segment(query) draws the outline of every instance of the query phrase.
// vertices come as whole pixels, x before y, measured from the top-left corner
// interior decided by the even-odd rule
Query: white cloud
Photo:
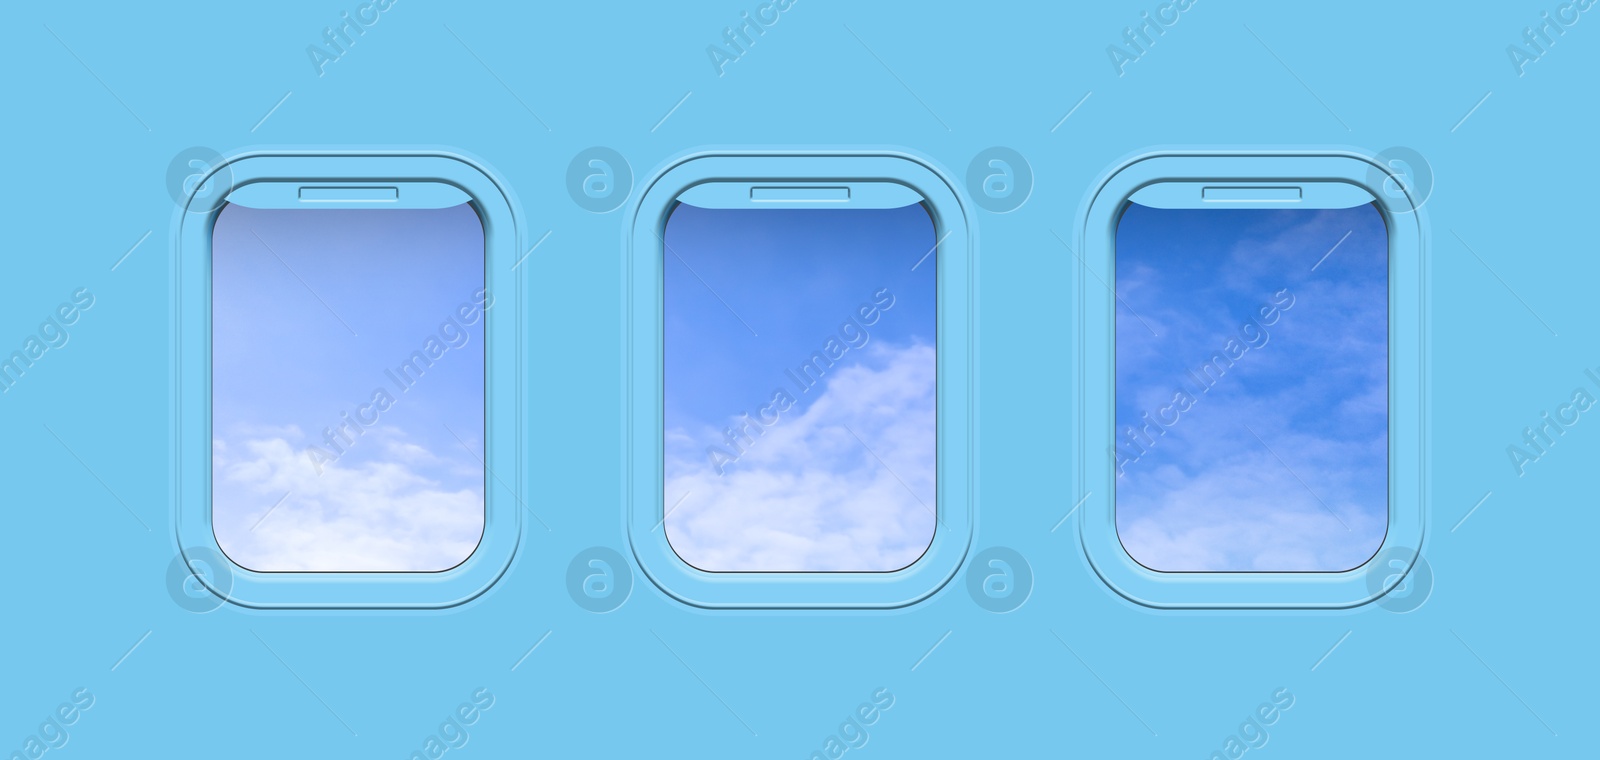
[[[419,446],[402,440],[403,433],[388,430],[383,441],[387,457],[354,465],[337,462],[324,464],[320,477],[303,452],[283,437],[242,436],[231,441],[213,440],[214,526],[219,545],[233,561],[257,571],[373,572],[378,571],[437,571],[451,568],[469,556],[477,545],[484,525],[483,475],[480,465],[474,477],[460,477],[450,487],[417,471],[416,465],[438,461],[438,457]],[[286,492],[288,497],[272,508]]]
[[[1368,559],[1382,541],[1387,525],[1387,483],[1384,470],[1388,434],[1380,421],[1366,437],[1297,429],[1293,421],[1300,414],[1324,414],[1314,404],[1296,403],[1304,385],[1250,399],[1215,399],[1204,396],[1139,460],[1128,465],[1127,474],[1116,481],[1117,534],[1132,557],[1153,569],[1172,571],[1335,571],[1353,568]]]
[[[1207,277],[1199,278],[1184,270],[1118,263],[1132,271],[1118,281],[1119,291],[1158,330],[1159,338],[1119,315],[1117,358],[1121,423],[1170,402],[1174,389],[1185,388],[1196,397],[1195,405],[1116,481],[1118,538],[1134,558],[1155,569],[1174,571],[1330,571],[1351,568],[1368,559],[1384,537],[1387,518],[1387,306],[1383,239],[1375,212],[1363,208],[1305,214],[1295,225],[1264,224],[1245,233]],[[1263,346],[1250,349],[1215,386],[1202,394],[1186,375],[1237,334],[1250,309],[1286,287],[1295,303],[1264,330],[1271,336]],[[1313,272],[1310,267],[1353,229],[1358,230]]]
[[[1242,452],[1224,464],[1214,464],[1194,477],[1168,466],[1150,474],[1160,485],[1118,497],[1118,534],[1129,555],[1157,571],[1334,571],[1354,568],[1369,558],[1381,542],[1386,526],[1386,514],[1367,505],[1319,491],[1314,495],[1270,453],[1257,447],[1256,451]]]
[[[861,362],[832,371],[809,393],[821,395],[803,412],[793,408],[760,435],[742,456],[720,476],[707,457],[706,446],[723,444],[720,429],[668,430],[664,508],[673,508],[663,527],[675,551],[692,566],[711,571],[832,571],[887,572],[905,567],[921,556],[931,541],[935,523],[935,351],[928,345],[892,346],[879,342],[860,350]]]

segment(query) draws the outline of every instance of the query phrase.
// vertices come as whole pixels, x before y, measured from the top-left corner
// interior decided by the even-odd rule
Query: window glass
[[[935,303],[937,261],[933,221],[921,202],[896,208],[704,208],[681,202],[671,213],[664,231],[664,528],[672,548],[684,561],[701,570],[756,572],[890,572],[912,565],[930,546],[936,524]]]
[[[1372,204],[1336,209],[1166,209],[1129,203],[1118,224],[1115,243],[1115,397],[1116,521],[1119,538],[1131,557],[1157,571],[1342,571],[1360,566],[1380,547],[1388,525],[1388,242],[1382,214]]]
[[[440,209],[341,209],[255,208],[230,203],[221,210],[213,232],[212,289],[212,517],[216,539],[227,556],[244,567],[261,572],[442,571],[463,562],[477,547],[484,525],[485,321],[493,299],[485,289],[484,228],[470,204]]]

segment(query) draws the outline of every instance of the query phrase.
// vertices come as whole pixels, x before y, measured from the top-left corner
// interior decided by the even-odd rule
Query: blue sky
[[[1345,209],[1154,209],[1131,203],[1118,225],[1116,244],[1116,440],[1123,452],[1123,474],[1115,481],[1118,536],[1133,557],[1152,569],[1175,571],[1340,571],[1360,565],[1380,546],[1387,520],[1387,239],[1381,216],[1371,204]],[[1148,412],[1172,422],[1148,445],[1132,446],[1124,430]],[[1214,384],[1195,377],[1218,352],[1231,356],[1210,373]],[[1194,400],[1173,404],[1181,391]]]
[[[724,571],[893,571],[917,559],[931,540],[936,509],[934,481],[935,255],[921,261],[935,243],[933,223],[921,204],[894,209],[706,209],[684,204],[676,207],[665,228],[665,395],[667,536],[680,556],[700,569]],[[766,407],[769,424],[744,447],[729,446],[723,431],[745,414],[760,419]],[[790,375],[819,350],[838,358],[809,390]],[[772,401],[781,389],[793,403],[783,412]],[[728,458],[718,460],[708,450],[714,446]]]
[[[256,570],[444,570],[460,562],[475,548],[483,526],[483,468],[456,436],[481,454],[484,425],[484,323],[473,301],[485,300],[483,227],[470,206],[428,210],[254,209],[231,204],[222,210],[213,232],[213,514],[219,543],[232,559]],[[408,389],[388,374],[420,350],[437,358]],[[328,444],[323,431],[347,420],[371,420],[345,428],[353,443]],[[371,404],[379,388],[393,400],[385,411]]]

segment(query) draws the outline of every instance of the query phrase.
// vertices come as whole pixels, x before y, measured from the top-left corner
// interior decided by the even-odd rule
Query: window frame
[[[965,204],[951,180],[924,161],[900,152],[761,152],[723,151],[691,154],[665,167],[644,188],[627,224],[625,346],[627,459],[624,464],[626,533],[641,570],[661,591],[690,606],[715,609],[868,609],[906,607],[932,595],[952,579],[964,561],[973,533],[971,458],[973,302],[972,237]],[[908,567],[892,572],[713,572],[698,570],[676,555],[661,524],[664,511],[663,304],[664,255],[661,234],[676,199],[693,185],[710,182],[768,182],[795,185],[882,182],[902,183],[920,194],[935,223],[937,282],[936,288],[937,484],[938,523],[927,551]]]
[[[226,185],[202,198],[192,195],[174,218],[174,367],[173,400],[175,433],[174,516],[176,539],[185,560],[222,561],[227,583],[196,575],[212,592],[234,605],[256,609],[425,609],[457,606],[480,596],[505,573],[521,541],[522,517],[517,499],[496,481],[509,481],[520,494],[525,478],[520,450],[521,411],[517,389],[525,354],[520,348],[524,278],[509,270],[518,248],[518,224],[504,185],[471,159],[445,152],[251,152],[225,159],[196,184],[196,193],[210,181]],[[487,463],[483,533],[477,549],[452,569],[430,572],[256,572],[232,562],[218,545],[212,526],[211,395],[211,268],[213,228],[224,204],[219,201],[241,187],[261,182],[360,186],[428,182],[453,186],[469,196],[485,229],[485,287],[494,295],[496,308],[485,314],[485,428],[483,457]]]
[[[1403,573],[1387,580],[1377,592],[1370,591],[1367,578],[1378,558],[1404,557],[1409,570],[1422,546],[1428,497],[1426,472],[1427,280],[1426,226],[1409,188],[1397,197],[1381,188],[1386,172],[1374,158],[1352,151],[1223,151],[1161,152],[1139,155],[1107,173],[1083,201],[1077,245],[1082,257],[1071,269],[1071,289],[1078,301],[1075,355],[1079,365],[1077,473],[1078,497],[1088,493],[1078,525],[1080,542],[1090,567],[1111,590],[1136,605],[1164,609],[1343,609],[1377,600],[1400,582]],[[1244,187],[1252,183],[1343,182],[1370,192],[1387,228],[1389,248],[1389,451],[1388,530],[1374,557],[1356,568],[1341,572],[1163,572],[1144,567],[1122,547],[1115,520],[1114,400],[1115,386],[1115,299],[1104,283],[1113,286],[1116,229],[1124,204],[1141,188],[1168,182],[1201,182]]]

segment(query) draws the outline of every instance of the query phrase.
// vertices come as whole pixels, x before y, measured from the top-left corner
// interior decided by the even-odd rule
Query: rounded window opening
[[[326,187],[270,182],[240,187],[218,213],[211,235],[211,520],[216,542],[232,561],[255,572],[441,572],[462,564],[478,547],[485,527],[485,325],[494,302],[486,287],[484,225],[465,193],[441,184],[401,183],[394,187]]]
[[[712,572],[894,572],[911,566],[930,548],[937,524],[936,299],[939,258],[935,223],[922,195],[890,181],[774,186],[745,182],[710,182],[680,193],[662,228],[664,386],[662,523],[672,551],[695,569]]]
[[[1207,186],[1203,183],[1171,182],[1140,189],[1124,206],[1115,229],[1115,404],[1114,433],[1116,534],[1129,556],[1150,570],[1169,572],[1342,572],[1361,566],[1377,552],[1388,530],[1390,474],[1390,246],[1384,215],[1365,191],[1344,183],[1309,183],[1279,187]]]

